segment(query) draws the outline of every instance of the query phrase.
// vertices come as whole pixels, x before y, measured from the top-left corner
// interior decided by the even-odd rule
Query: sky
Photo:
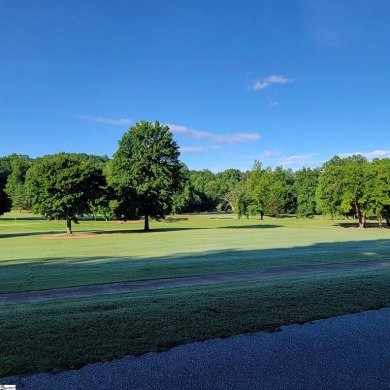
[[[117,0],[0,0],[0,157],[14,153],[28,155],[33,158],[62,151],[112,156],[117,149],[119,140],[132,125],[142,120],[169,125],[181,152],[180,158],[190,169],[219,171],[234,168],[244,171],[252,168],[254,161],[259,160],[263,166],[291,168],[318,167],[335,155],[346,156],[359,153],[370,159],[390,157],[390,1],[382,0]]]

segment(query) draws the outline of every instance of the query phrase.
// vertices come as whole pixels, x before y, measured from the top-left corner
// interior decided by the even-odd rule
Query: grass
[[[259,270],[286,266],[370,260],[388,257],[389,229],[370,229],[364,230],[334,226],[336,221],[322,220],[302,220],[292,219],[240,220],[229,214],[207,214],[198,216],[172,217],[170,222],[152,223],[153,232],[146,234],[142,233],[142,223],[129,223],[82,221],[75,229],[74,238],[69,239],[64,236],[64,221],[19,220],[0,218],[0,266],[1,276],[0,293],[4,293],[134,280],[141,280],[212,273]]]
[[[110,360],[130,354],[140,355],[147,352],[164,350],[173,346],[194,341],[262,330],[274,330],[283,325],[390,306],[390,268],[368,270],[354,270],[288,277],[245,283],[228,283],[213,286],[182,288],[34,304],[2,306],[0,313],[0,376],[76,368],[91,362]],[[389,258],[390,231],[386,229],[371,229],[363,230],[338,226],[341,221],[284,219],[238,220],[231,215],[211,214],[172,217],[169,222],[152,223],[152,233],[141,234],[142,224],[84,221],[75,227],[75,238],[64,239],[64,222],[31,219],[26,215],[18,219],[8,214],[0,219],[0,250],[1,293],[66,286],[221,272],[267,269],[292,265],[350,262]],[[100,234],[89,235],[93,231]]]

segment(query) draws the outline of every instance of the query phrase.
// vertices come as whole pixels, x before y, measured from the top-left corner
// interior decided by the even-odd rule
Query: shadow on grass
[[[359,224],[357,220],[353,221],[347,222],[339,222],[332,225],[332,226],[336,226],[344,228],[359,228]],[[367,221],[366,225],[366,229],[373,228],[380,228],[378,221]],[[384,225],[382,222],[382,228],[386,228],[386,222]]]
[[[11,233],[4,233],[0,234],[0,239],[5,238],[21,237],[28,236],[36,236],[61,234],[61,233],[65,234],[67,233],[63,230],[61,231],[46,231],[42,232],[42,231],[31,232]]]
[[[189,218],[185,217],[166,217],[163,221],[163,222],[170,223],[186,221],[188,221]]]
[[[385,260],[390,260],[388,249],[390,240],[381,239],[377,240],[353,241],[326,243],[319,243],[312,245],[298,247],[246,250],[241,248],[191,253],[179,253],[163,256],[144,257],[131,255],[115,257],[111,256],[98,256],[31,259],[0,260],[0,271],[1,277],[0,293],[6,293],[37,290],[129,281],[136,281],[177,277],[203,275],[232,272],[253,272],[301,266],[316,266],[328,264],[339,265],[358,262],[369,262]],[[186,248],[185,241],[181,248]],[[336,268],[332,273],[338,273]],[[100,249],[95,249],[97,254]]]
[[[160,233],[176,231],[182,231],[211,229],[262,229],[284,227],[281,225],[269,224],[265,223],[264,224],[248,225],[237,225],[217,227],[175,227],[171,226],[167,227],[164,226],[144,231],[142,227],[135,229],[102,230],[91,229],[89,230],[81,230],[73,231],[73,235],[68,237],[78,237],[83,236],[87,237],[93,235],[115,235],[128,234],[141,233],[145,234],[152,233]],[[60,235],[61,237],[66,236],[66,231],[65,230],[53,231],[41,231],[13,233],[4,233],[0,234],[0,239],[5,238],[32,236],[43,236]],[[183,220],[187,220],[184,217]]]
[[[276,228],[285,227],[282,225],[271,224],[263,223],[265,224],[247,225],[236,225],[228,226],[218,227],[215,229],[259,229]]]

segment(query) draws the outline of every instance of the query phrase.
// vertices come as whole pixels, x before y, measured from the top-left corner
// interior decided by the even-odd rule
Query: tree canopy
[[[100,198],[105,189],[106,181],[101,168],[95,164],[87,160],[83,161],[76,157],[66,154],[59,154],[57,155],[49,156],[42,159],[27,172],[26,181],[26,190],[33,212],[41,214],[50,219],[65,219],[67,226],[67,233],[72,235],[72,221],[78,223],[78,217],[91,211],[90,206],[91,201]]]
[[[132,126],[119,142],[119,146],[112,160],[110,170],[110,183],[116,192],[118,199],[118,206],[116,212],[125,219],[145,217],[144,231],[149,231],[149,217],[159,219],[165,217],[172,209],[174,194],[183,186],[183,175],[182,166],[179,160],[179,149],[168,126],[162,126],[158,121],[154,123],[143,121]]]

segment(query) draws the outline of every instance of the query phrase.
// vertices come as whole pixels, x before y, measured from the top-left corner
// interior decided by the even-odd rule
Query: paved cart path
[[[110,294],[115,294],[149,290],[206,285],[229,282],[253,281],[280,277],[304,275],[312,273],[335,272],[354,269],[370,269],[381,268],[390,266],[390,260],[377,260],[373,261],[360,261],[345,263],[325,264],[302,266],[296,266],[277,268],[266,270],[247,272],[234,272],[182,277],[136,281],[101,284],[86,286],[64,288],[16,293],[4,294],[0,294],[0,305],[11,304],[41,302],[61,299],[85,297]]]
[[[0,378],[0,384],[15,384],[18,390],[56,389],[79,390],[223,390],[330,390],[390,390],[390,308],[316,321],[302,325],[289,325],[274,333],[261,332],[250,335],[241,335],[222,340],[217,339],[180,346],[165,352],[147,354],[140,357],[129,356],[112,362],[91,364],[78,370],[62,372],[57,374],[36,374],[24,377]]]

